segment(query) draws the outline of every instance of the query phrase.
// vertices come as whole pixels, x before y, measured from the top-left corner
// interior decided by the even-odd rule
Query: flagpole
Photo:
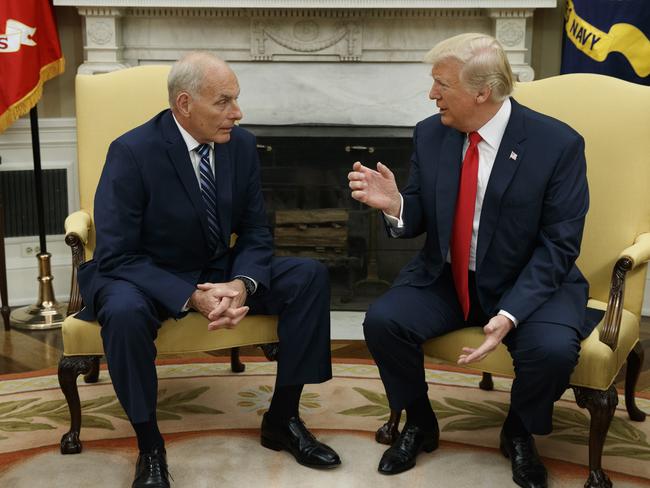
[[[44,209],[41,162],[37,107],[35,105],[30,111],[30,119],[34,168],[34,181],[36,198],[38,227],[40,246],[40,252],[36,257],[38,262],[39,274],[38,278],[39,286],[38,296],[36,304],[20,308],[13,311],[10,316],[11,325],[16,328],[27,329],[36,329],[40,330],[60,327],[66,315],[67,303],[58,303],[55,298],[52,284],[53,278],[51,272],[50,260],[51,256],[47,251],[44,218]]]
[[[44,206],[42,184],[42,170],[41,165],[40,142],[37,107],[36,105],[29,111],[30,119],[33,159],[35,194],[36,194],[37,214],[38,229],[40,245],[40,253],[47,253],[46,237],[44,219]]]
[[[10,330],[10,309],[8,303],[8,291],[6,271],[6,265],[4,241],[4,212],[2,194],[0,191],[0,299],[1,303],[0,312],[3,319],[5,331]]]

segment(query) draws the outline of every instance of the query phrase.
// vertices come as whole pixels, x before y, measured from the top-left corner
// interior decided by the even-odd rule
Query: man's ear
[[[180,92],[176,98],[176,107],[178,111],[181,115],[185,117],[189,117],[190,115],[191,102],[192,102],[191,96],[186,92]]]
[[[491,95],[491,89],[492,88],[487,85],[486,85],[481,89],[479,90],[476,96],[476,104],[480,104],[484,103],[490,99]]]

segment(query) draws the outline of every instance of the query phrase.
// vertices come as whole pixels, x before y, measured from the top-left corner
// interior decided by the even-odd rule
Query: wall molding
[[[60,148],[76,147],[76,118],[39,118],[38,122],[39,126],[39,136],[41,144],[50,147],[62,147]],[[29,148],[31,151],[31,128],[29,118],[23,117],[14,122],[13,125],[0,135],[0,154],[8,150]],[[3,168],[0,164],[0,170]]]
[[[119,11],[125,12],[132,17],[140,17],[151,18],[155,17],[226,18],[273,17],[287,18],[304,17],[333,18],[403,18],[474,17],[482,15],[483,10],[477,8],[471,9],[452,8],[444,9],[324,9],[295,8],[278,10],[266,8],[262,9],[219,9],[178,7],[180,8],[156,7],[135,7]],[[84,16],[99,9],[93,9],[79,8],[80,13]]]
[[[181,7],[179,0],[54,0],[54,5],[67,6],[136,7],[205,8],[333,8],[356,9],[389,8],[410,9],[433,8],[511,8],[515,7],[532,8],[553,8],[557,6],[557,0],[183,0]]]

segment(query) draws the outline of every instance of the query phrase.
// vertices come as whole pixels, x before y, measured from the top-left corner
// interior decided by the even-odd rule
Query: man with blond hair
[[[329,295],[329,281],[326,268],[315,260],[273,257],[273,239],[266,220],[255,137],[235,124],[243,117],[238,101],[240,89],[236,75],[226,63],[210,53],[194,52],[183,56],[171,69],[168,80],[170,109],[163,110],[149,121],[119,137],[110,146],[95,197],[96,250],[93,258],[79,270],[80,289],[86,306],[77,316],[83,320],[99,320],[109,371],[118,398],[136,433],[139,451],[133,488],[169,488],[166,453],[156,416],[157,387],[155,339],[162,320],[184,316],[191,308],[206,316],[208,329],[235,328],[246,314],[278,315],[279,353],[275,390],[268,410],[262,419],[261,444],[269,449],[289,451],[301,465],[326,469],[341,464],[338,455],[309,432],[299,417],[299,402],[304,383],[322,383],[331,377]],[[234,247],[229,246],[231,232],[239,236]]]
[[[383,211],[389,233],[392,237],[411,238],[426,232],[425,247],[403,268],[392,288],[370,306],[363,325],[366,342],[377,363],[392,409],[406,409],[408,419],[398,439],[384,454],[379,464],[379,472],[392,475],[412,468],[419,452],[437,449],[440,431],[429,401],[423,367],[422,344],[429,339],[463,327],[481,325],[486,336],[482,345],[476,349],[465,347],[459,353],[458,364],[468,364],[485,358],[501,341],[509,348],[515,371],[510,408],[501,432],[500,449],[511,461],[514,482],[523,487],[547,487],[547,473],[537,453],[532,434],[548,434],[552,428],[553,405],[567,387],[578,358],[580,342],[594,328],[595,320],[586,318],[588,284],[576,266],[589,201],[583,138],[566,124],[521,106],[512,97],[513,75],[504,50],[494,38],[481,34],[462,34],[437,44],[424,59],[432,65],[433,85],[428,96],[436,102],[439,113],[416,124],[408,185],[399,193],[391,170],[379,162],[375,170],[355,162],[348,182],[354,199]]]

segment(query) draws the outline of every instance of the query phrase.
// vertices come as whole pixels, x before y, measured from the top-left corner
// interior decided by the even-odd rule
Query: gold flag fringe
[[[35,87],[26,95],[20,100],[8,107],[6,111],[0,115],[0,133],[4,132],[14,121],[31,110],[38,102],[42,95],[43,84],[47,81],[63,73],[65,69],[65,59],[62,57],[44,66],[40,70],[39,80]]]

